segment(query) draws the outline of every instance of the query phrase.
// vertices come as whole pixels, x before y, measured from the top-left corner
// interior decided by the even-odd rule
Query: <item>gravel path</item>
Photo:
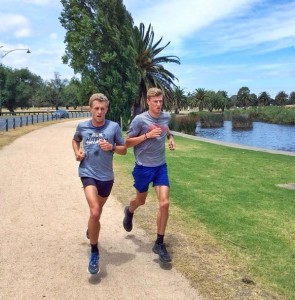
[[[141,229],[135,228],[130,235],[122,229],[123,206],[111,195],[103,211],[100,241],[101,257],[101,273],[96,276],[89,276],[86,271],[90,249],[88,242],[84,236],[88,215],[88,209],[77,173],[77,166],[71,146],[71,140],[78,120],[52,125],[32,132],[21,137],[0,151],[0,210],[1,214],[0,229],[0,299],[105,299],[114,300],[145,299],[154,300],[177,299],[182,300],[201,299],[197,291],[191,288],[187,280],[173,269],[161,266],[155,254],[151,252],[152,243]]]

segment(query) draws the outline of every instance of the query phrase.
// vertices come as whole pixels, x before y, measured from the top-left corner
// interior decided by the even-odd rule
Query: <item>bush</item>
[[[183,115],[177,115],[173,114],[171,117],[170,123],[169,124],[169,128],[172,130],[189,134],[195,135],[196,124],[197,120],[197,116],[193,114]]]
[[[210,113],[203,112],[199,114],[200,118],[201,127],[204,128],[218,128],[223,126],[224,119],[222,114]]]
[[[271,106],[267,107],[254,107],[249,110],[250,111],[250,115],[254,120],[278,124],[295,124],[295,110],[294,108],[290,108],[277,106]]]
[[[237,113],[234,113],[232,116],[232,129],[249,129],[253,128],[253,123],[252,119],[249,114],[244,114],[246,113],[241,114]]]

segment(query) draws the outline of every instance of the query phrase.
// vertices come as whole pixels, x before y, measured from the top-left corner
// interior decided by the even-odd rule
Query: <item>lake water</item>
[[[231,121],[224,121],[224,126],[220,128],[201,128],[199,123],[197,123],[196,131],[196,135],[200,137],[216,140],[251,146],[273,150],[281,150],[286,151],[295,152],[295,125],[284,125],[272,124],[260,122],[253,122],[253,128],[248,130],[232,130],[232,125]]]

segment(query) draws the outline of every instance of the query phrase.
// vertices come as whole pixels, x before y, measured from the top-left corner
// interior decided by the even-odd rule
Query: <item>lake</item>
[[[295,152],[295,125],[282,125],[259,122],[253,122],[253,128],[248,130],[232,130],[232,125],[231,121],[224,121],[224,126],[220,128],[201,128],[199,123],[197,123],[196,132],[196,136],[210,139],[250,146],[268,149],[273,150],[277,150]]]

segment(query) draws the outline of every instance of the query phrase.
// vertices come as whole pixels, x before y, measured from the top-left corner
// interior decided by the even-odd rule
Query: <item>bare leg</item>
[[[95,186],[89,185],[84,188],[84,192],[89,206],[90,214],[89,220],[88,223],[88,229],[90,240],[91,245],[97,244],[100,230],[100,219],[104,204],[105,204],[108,197],[102,197],[97,194],[97,190]]]
[[[169,187],[167,186],[156,186],[155,188],[157,195],[159,203],[159,206],[157,216],[157,233],[164,236],[166,228],[169,215]]]
[[[145,202],[148,192],[141,193],[137,191],[136,190],[136,194],[135,198],[131,199],[129,205],[129,211],[132,213],[140,206],[145,204]]]

